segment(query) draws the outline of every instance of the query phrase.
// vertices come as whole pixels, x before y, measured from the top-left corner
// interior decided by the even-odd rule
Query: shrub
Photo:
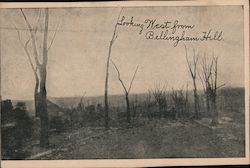
[[[11,117],[11,122],[7,123],[4,125],[2,125],[2,134],[5,136],[2,136],[2,152],[3,158],[16,159],[23,159],[26,157],[26,153],[23,150],[23,148],[24,142],[28,141],[32,135],[33,131],[33,122],[29,115],[27,113],[25,103],[21,102],[18,102],[15,109],[13,111],[13,109],[8,113],[12,114],[6,117],[9,118]]]

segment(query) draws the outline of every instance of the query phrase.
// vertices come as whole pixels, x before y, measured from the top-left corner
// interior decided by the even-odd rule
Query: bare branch
[[[46,67],[48,58],[47,51],[48,53],[47,47],[48,31],[49,16],[49,12],[47,7],[45,10],[45,20],[44,29],[43,44],[43,52],[42,63],[44,67],[45,65]]]
[[[128,90],[128,94],[130,92],[132,85],[133,82],[136,74],[139,66],[138,65],[135,71],[132,79],[130,83],[129,89]]]
[[[22,9],[23,8],[20,9],[23,16],[27,25],[29,29],[29,31],[33,32],[32,31],[32,28],[27,18]]]
[[[16,30],[18,34],[18,38],[21,44],[24,49],[25,52],[30,64],[33,71],[36,77],[37,75],[37,74],[34,66],[32,62],[31,57],[30,55],[27,46],[28,48],[28,44],[30,40],[30,39],[26,41],[26,42],[24,45],[21,39],[20,31],[19,31],[15,25],[14,25]]]
[[[34,56],[35,61],[38,67],[40,64],[40,63],[38,59],[38,55],[36,43],[35,35],[29,22],[25,14],[22,9],[20,9],[24,19],[27,25],[28,26],[32,41]]]
[[[195,61],[196,53],[194,47],[193,50],[193,62],[195,66]]]
[[[196,56],[195,49],[193,48],[194,55],[193,56],[193,65],[194,63],[193,67],[194,65],[193,69],[194,67],[193,74],[193,78],[196,78],[197,66],[197,64],[199,57],[198,53]]]
[[[212,74],[212,69],[214,62],[213,58],[210,65],[210,66],[208,70],[209,71],[207,76],[208,80],[209,78]]]
[[[204,80],[199,72],[198,71],[198,75],[200,79],[204,90],[206,90],[205,83],[206,82],[202,80]]]
[[[48,52],[51,47],[53,43],[57,32],[59,28],[59,24],[58,22],[56,29],[54,33],[50,44],[47,50],[48,50]]]
[[[30,41],[30,39],[28,39],[25,44],[25,48],[27,48]]]
[[[123,8],[121,8],[121,9],[118,16],[117,21],[115,25],[115,26],[112,38],[111,43],[112,45],[117,37],[118,36],[116,31],[117,31],[118,22],[120,18],[120,16],[122,12]]]
[[[118,33],[116,33],[114,40],[115,41],[117,39],[118,35]]]
[[[225,83],[223,84],[222,84],[215,89],[218,89],[226,85]]]
[[[41,16],[41,9],[39,9],[39,13],[38,18],[36,23],[36,27],[34,29],[34,33],[35,35],[38,29],[38,24],[40,20]]]
[[[206,57],[204,56],[202,60],[202,64],[201,62],[202,66],[202,73],[203,79],[201,79],[205,82],[204,83],[203,85],[207,87],[207,85],[209,81],[211,74],[211,68],[213,65],[213,63],[212,63],[208,65],[207,64]]]
[[[194,75],[191,68],[191,64],[189,60],[188,59],[187,49],[185,43],[184,45],[185,47],[186,59],[190,73],[191,73],[192,79],[194,76]]]
[[[115,63],[114,63],[112,59],[111,60],[111,61],[115,68],[117,72],[118,76],[118,78],[120,82],[123,87],[126,94],[128,94],[128,92],[122,80],[121,79],[119,70]]]

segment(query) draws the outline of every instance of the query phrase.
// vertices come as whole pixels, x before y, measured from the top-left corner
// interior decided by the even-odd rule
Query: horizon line
[[[64,96],[47,96],[47,99],[52,98],[78,98],[83,97],[87,98],[96,97],[101,97],[105,96],[102,94],[98,94],[100,95],[96,95],[84,96],[80,95]],[[31,100],[35,99],[33,97],[31,98],[22,98],[24,99],[18,98],[5,98],[3,99],[1,95],[0,97],[0,101],[8,100],[12,100],[16,101],[21,100],[28,101],[26,100]],[[224,87],[219,89],[219,90],[227,88],[241,88],[245,89],[245,86],[226,86]],[[147,92],[135,93],[131,93],[130,95],[148,94],[148,90]],[[120,96],[124,94],[122,94],[111,94],[108,96]],[[172,91],[172,89],[168,89],[165,91],[170,92]],[[202,89],[197,89],[197,91],[205,91]],[[188,89],[189,92],[194,90],[192,89]],[[173,89],[176,91],[180,90],[182,89]],[[185,91],[185,89],[182,90]]]

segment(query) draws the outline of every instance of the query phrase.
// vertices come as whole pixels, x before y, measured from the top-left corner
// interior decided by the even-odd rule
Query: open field
[[[165,119],[159,120],[145,121],[139,126],[131,128],[112,128],[107,131],[102,128],[83,128],[51,137],[50,141],[54,146],[54,150],[49,154],[35,159],[94,159],[92,158],[106,159],[147,158],[191,158],[196,157],[200,158],[207,157],[243,157],[245,152],[244,127],[243,115],[235,113],[221,118],[225,119],[220,120],[220,124],[215,128],[210,128],[195,121],[189,122],[170,121]],[[231,121],[227,121],[227,119],[232,117],[235,118]]]

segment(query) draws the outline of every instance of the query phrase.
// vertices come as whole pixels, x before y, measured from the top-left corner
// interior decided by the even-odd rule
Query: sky
[[[133,23],[140,23],[145,25],[142,34],[139,34],[141,28],[134,26],[117,26],[117,33],[118,35],[112,47],[111,58],[116,64],[120,71],[122,80],[128,88],[130,81],[137,66],[139,67],[130,93],[144,93],[158,85],[166,85],[168,89],[180,89],[188,83],[190,89],[192,89],[192,81],[187,66],[184,44],[188,47],[188,55],[191,59],[193,49],[202,56],[206,54],[207,60],[211,59],[212,53],[219,57],[218,68],[218,83],[234,87],[240,87],[244,86],[244,42],[243,10],[241,6],[211,6],[209,7],[153,7],[117,8],[71,8],[49,9],[49,44],[53,36],[54,32],[59,24],[54,41],[49,51],[47,87],[47,95],[53,97],[59,97],[82,96],[86,91],[86,96],[98,96],[104,94],[105,69],[109,46],[113,33],[116,22],[121,11],[119,22],[124,15],[124,21],[130,21],[133,16]],[[21,39],[24,43],[29,37],[29,32],[19,9],[0,9],[1,61],[1,91],[2,99],[32,99],[34,88],[34,76],[24,51],[19,40],[15,26],[20,29]],[[180,35],[184,30],[188,36],[201,36],[202,32],[210,30],[223,32],[223,40],[219,41],[180,41],[175,48],[172,41],[162,40],[152,40],[146,39],[146,33],[152,30],[155,34],[160,33],[162,29],[146,29],[146,19],[152,20],[156,19],[157,23],[170,22],[171,27],[177,19],[180,25],[194,25],[194,29],[178,29],[174,35]],[[123,94],[123,89],[117,77],[117,73],[112,64],[110,64],[109,94]],[[36,25],[39,12],[37,9],[23,9],[32,26]],[[37,37],[39,53],[41,54],[41,49],[42,29],[44,21],[43,10],[38,25]],[[200,81],[198,81],[198,89],[202,88]],[[31,44],[28,50],[32,51]]]

